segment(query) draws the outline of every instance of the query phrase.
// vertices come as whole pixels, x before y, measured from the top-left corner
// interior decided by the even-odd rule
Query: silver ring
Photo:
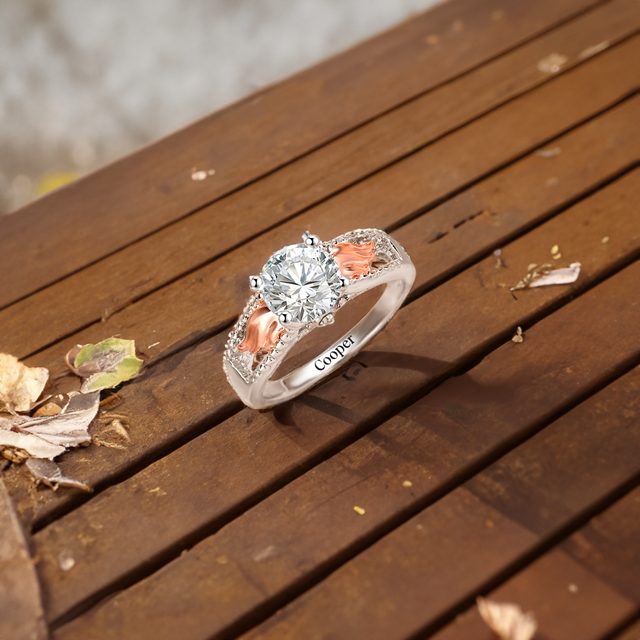
[[[386,325],[403,303],[415,280],[415,267],[402,247],[385,232],[375,229],[354,230],[324,243],[318,237],[305,231],[302,243],[285,247],[273,254],[259,275],[250,277],[250,288],[253,294],[230,334],[224,351],[223,365],[228,381],[245,404],[254,409],[266,409],[292,399],[315,385],[354,356]],[[369,312],[349,331],[316,358],[282,377],[277,378],[277,370],[296,343],[312,331],[333,323],[336,311],[359,295],[381,285],[386,285],[384,292]]]

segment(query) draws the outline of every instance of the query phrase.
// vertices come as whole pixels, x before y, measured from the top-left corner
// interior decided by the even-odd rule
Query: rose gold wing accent
[[[371,273],[373,270],[371,266],[376,257],[375,250],[375,239],[365,244],[343,243],[337,244],[331,252],[338,264],[342,275],[353,279]]]
[[[275,347],[285,330],[280,324],[275,315],[267,308],[266,304],[263,300],[260,305],[252,314],[248,322],[245,337],[238,347],[238,351],[248,351],[252,354],[261,353],[268,353]]]

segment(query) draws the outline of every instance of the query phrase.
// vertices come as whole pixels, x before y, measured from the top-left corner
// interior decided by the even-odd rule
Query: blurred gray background
[[[439,0],[109,0],[0,0],[0,212],[7,214],[37,196],[116,159],[262,87],[287,76],[434,5]]]

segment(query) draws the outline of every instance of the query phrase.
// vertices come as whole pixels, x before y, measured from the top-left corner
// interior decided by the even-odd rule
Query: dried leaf
[[[497,634],[501,640],[532,640],[537,628],[537,623],[532,613],[523,613],[520,607],[514,604],[506,603],[500,603],[479,597],[477,600],[477,604],[480,615],[489,628]]]
[[[29,553],[29,549],[9,495],[1,478],[0,481],[0,521],[2,528],[0,539],[0,636],[3,640],[45,640],[48,636],[41,599],[39,584],[34,563]]]
[[[22,463],[27,459],[32,457],[52,459],[66,451],[66,447],[53,444],[32,434],[16,432],[6,428],[3,423],[11,422],[3,419],[0,423],[0,450],[6,459],[16,463]]]
[[[98,410],[99,402],[99,391],[86,395],[75,393],[59,415],[32,418],[25,416],[17,416],[10,418],[0,418],[0,449],[5,457],[17,463],[23,462],[29,458],[39,458],[51,460],[64,452],[69,448],[90,442],[91,438],[88,433],[88,429]]]
[[[545,286],[565,284],[570,284],[574,282],[578,279],[580,273],[581,263],[576,262],[571,264],[568,268],[553,269],[550,264],[545,264],[540,266],[534,265],[529,266],[530,270],[522,280],[510,288],[512,292],[517,290]]]
[[[29,411],[33,402],[38,399],[48,379],[49,373],[46,368],[29,368],[19,362],[17,358],[8,354],[0,353],[0,408],[4,406],[10,413]]]
[[[26,461],[25,465],[32,474],[37,484],[43,483],[51,488],[55,491],[59,486],[63,486],[81,489],[85,491],[91,491],[90,487],[81,482],[63,475],[61,470],[55,462],[49,460],[32,458]]]
[[[529,285],[530,288],[545,286],[565,284],[570,284],[576,281],[580,275],[581,263],[576,262],[571,264],[568,268],[562,268],[548,271],[539,274],[533,279]]]
[[[79,345],[70,351],[66,357],[67,365],[77,375],[85,379],[81,388],[82,393],[87,393],[115,387],[121,383],[131,379],[137,375],[144,362],[136,356],[134,341],[115,338],[109,338],[97,344]]]
[[[47,417],[30,419],[27,426],[20,426],[22,430],[36,435],[54,444],[58,444],[70,448],[89,443],[91,439],[88,429],[98,410],[100,399],[99,391],[88,394],[82,394],[76,393],[70,396],[69,401],[60,414]]]

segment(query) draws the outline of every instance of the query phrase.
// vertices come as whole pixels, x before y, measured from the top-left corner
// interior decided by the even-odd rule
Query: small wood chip
[[[608,243],[609,242],[609,238],[610,237],[606,236],[602,238],[601,242],[604,244]]]
[[[64,571],[68,571],[72,569],[75,565],[75,559],[71,556],[69,552],[64,551],[59,554],[58,559],[59,564],[60,568]]]
[[[568,60],[568,56],[554,52],[539,61],[537,67],[539,71],[546,73],[558,73]]]
[[[354,511],[360,515],[364,515],[366,510],[358,506],[354,506]]]
[[[524,340],[523,332],[520,326],[518,326],[516,332],[516,334],[512,337],[512,341],[515,343],[522,343]]]
[[[407,488],[412,487],[412,482],[409,480],[405,480],[402,484],[403,487]]]
[[[559,247],[558,245],[554,245],[551,249],[551,254],[554,255],[559,253]]]
[[[582,60],[586,59],[603,51],[610,46],[610,41],[606,40],[594,45],[589,47],[585,49],[580,53],[579,58]]]

